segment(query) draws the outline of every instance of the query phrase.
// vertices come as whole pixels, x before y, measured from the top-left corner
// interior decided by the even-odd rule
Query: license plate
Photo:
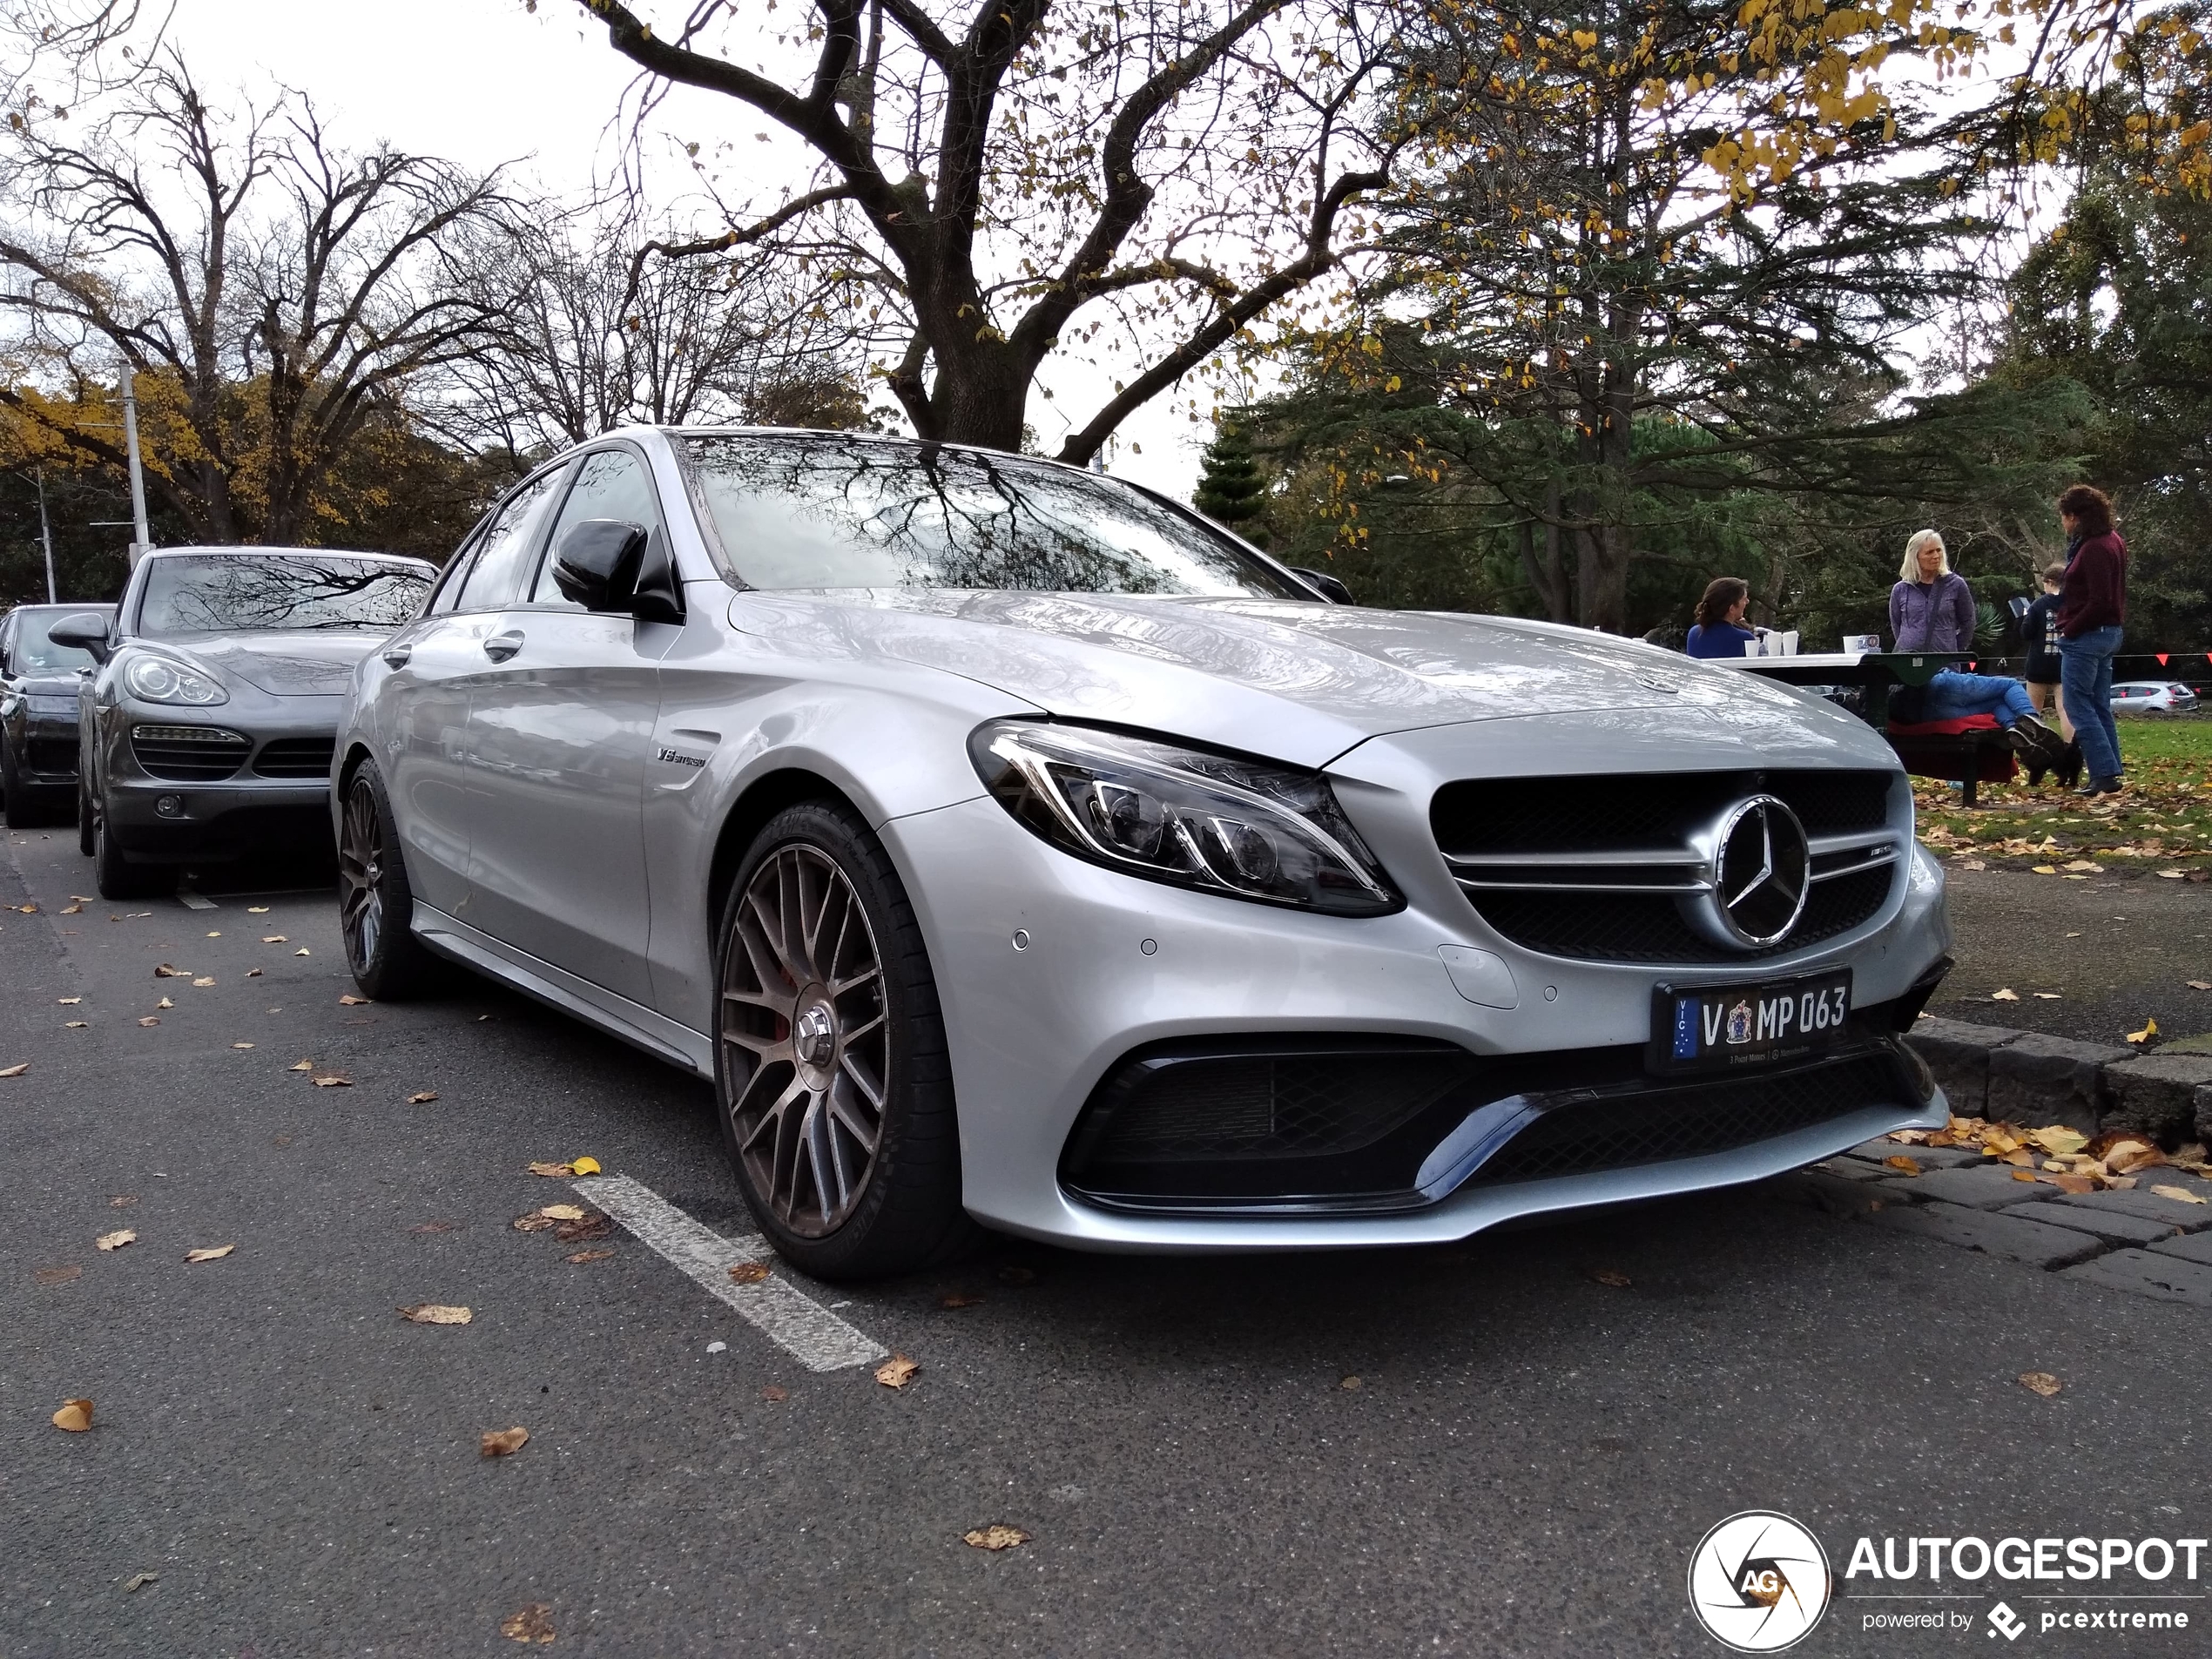
[[[1851,974],[1845,970],[1790,980],[1703,987],[1655,987],[1652,1059],[1658,1070],[1716,1070],[1767,1064],[1800,1057],[1824,1049],[1841,1036],[1850,1011]]]

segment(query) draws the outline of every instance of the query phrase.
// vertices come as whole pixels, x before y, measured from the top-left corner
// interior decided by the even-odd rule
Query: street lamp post
[[[49,604],[57,603],[57,591],[54,556],[44,484],[42,466],[36,474]]]
[[[137,422],[133,372],[127,363],[123,369],[122,389],[134,537],[128,560],[132,568],[150,545]]]

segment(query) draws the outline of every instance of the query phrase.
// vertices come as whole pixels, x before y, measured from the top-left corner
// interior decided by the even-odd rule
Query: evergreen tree
[[[1195,509],[1230,529],[1248,523],[1260,515],[1266,498],[1266,488],[1251,444],[1239,428],[1224,425],[1202,455],[1202,474],[1192,499]]]

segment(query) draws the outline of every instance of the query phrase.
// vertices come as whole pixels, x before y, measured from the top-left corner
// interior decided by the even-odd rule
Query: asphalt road
[[[2188,981],[2212,980],[2212,890],[2202,884],[2161,879],[2151,870],[2110,868],[2080,881],[2007,869],[1967,871],[1946,860],[1947,887],[1958,963],[1929,1010],[1945,1016],[2115,1045],[2155,1018],[2164,1040],[2212,1032],[2212,994],[2195,990]],[[1999,989],[2011,989],[2018,1001],[1991,999]]]
[[[10,1215],[0,1248],[0,1652],[9,1655],[472,1655],[516,1652],[500,1622],[543,1603],[556,1654],[1719,1654],[1686,1605],[1688,1555],[1715,1521],[1750,1507],[1783,1510],[1814,1530],[1841,1571],[1857,1534],[2201,1535],[2212,1528],[2202,1472],[2211,1386],[2206,1316],[1824,1216],[1753,1189],[1427,1250],[1236,1259],[1092,1258],[1009,1242],[928,1278],[809,1293],[922,1369],[895,1393],[862,1368],[811,1372],[635,1238],[617,1231],[599,1261],[510,1220],[572,1193],[524,1165],[590,1154],[725,1234],[749,1232],[701,1086],[520,999],[475,982],[435,1005],[350,1007],[330,899],[315,892],[64,908],[91,880],[70,832],[10,835],[0,873],[0,1066],[30,1065],[0,1088]],[[1862,1602],[1840,1601],[1797,1653],[1993,1652],[1988,1632],[1867,1634]],[[2027,1635],[2022,1651],[2200,1652],[2195,1635]],[[396,1305],[467,1304],[468,1326],[409,1325]],[[519,1454],[483,1460],[478,1435],[519,1424],[531,1433]],[[74,1396],[96,1401],[91,1433],[60,1433],[50,1415]],[[999,1554],[961,1541],[994,1521],[1034,1535]],[[2063,1379],[2047,1400],[2015,1380],[2033,1369]],[[227,1244],[230,1257],[188,1266],[185,1250]],[[121,1226],[138,1241],[105,1254],[92,1241]],[[352,1085],[315,1088],[299,1059]]]

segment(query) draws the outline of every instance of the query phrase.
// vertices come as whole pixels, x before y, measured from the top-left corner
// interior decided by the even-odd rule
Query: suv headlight
[[[227,693],[219,683],[197,671],[162,658],[145,656],[132,658],[124,672],[125,684],[132,695],[140,700],[158,704],[210,705],[227,702]]]
[[[1203,891],[1342,915],[1369,916],[1397,911],[1404,903],[1337,804],[1327,779],[1319,775],[1100,731],[1007,719],[988,723],[972,734],[970,752],[988,791],[1025,826],[1066,852],[1123,873]]]

